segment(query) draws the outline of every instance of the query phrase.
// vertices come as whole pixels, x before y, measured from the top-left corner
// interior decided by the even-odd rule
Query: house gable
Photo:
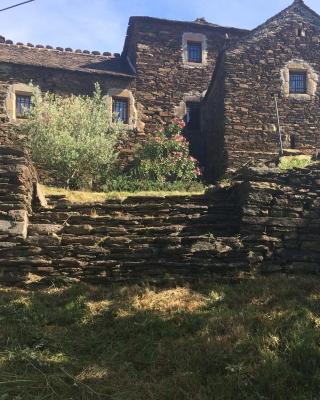
[[[256,46],[261,40],[265,40],[268,38],[272,38],[280,33],[283,29],[287,29],[289,25],[293,25],[297,34],[299,29],[303,29],[309,26],[320,33],[320,16],[303,2],[303,0],[295,0],[291,5],[263,23],[249,33],[246,37],[241,39],[233,46],[229,48],[229,53],[233,52],[237,53],[248,50],[253,46]]]
[[[255,29],[247,36],[225,50],[224,61],[218,66],[204,102],[204,114],[210,113],[222,122],[217,129],[207,124],[204,116],[204,127],[207,143],[207,165],[209,165],[209,178],[216,178],[221,169],[215,160],[225,164],[230,169],[235,169],[249,162],[265,161],[274,158],[279,152],[279,135],[275,96],[277,101],[283,144],[285,148],[296,149],[300,151],[316,152],[320,145],[320,51],[320,17],[300,0],[296,0],[294,3]],[[223,79],[223,84],[217,84],[216,79]]]

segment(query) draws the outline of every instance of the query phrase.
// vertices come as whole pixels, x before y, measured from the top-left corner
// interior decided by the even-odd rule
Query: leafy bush
[[[29,147],[34,161],[41,164],[48,170],[55,170],[59,179],[66,187],[83,188],[90,188],[96,186],[100,183],[101,176],[112,168],[117,158],[117,143],[125,131],[124,125],[118,121],[113,123],[111,110],[109,111],[99,85],[96,84],[93,96],[75,96],[65,97],[48,93],[42,93],[36,89],[33,99],[33,104],[28,117],[21,126],[22,132],[26,134]]]
[[[157,182],[157,184],[161,184],[177,182],[187,182],[197,181],[201,174],[201,170],[199,169],[197,160],[189,155],[189,144],[181,132],[184,127],[184,122],[180,120],[176,119],[169,126],[160,130],[150,137],[147,141],[137,152],[131,173],[132,177],[138,180]]]

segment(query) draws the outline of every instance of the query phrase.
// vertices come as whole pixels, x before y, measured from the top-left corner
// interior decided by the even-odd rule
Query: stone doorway
[[[198,160],[200,164],[200,166],[204,166],[205,160],[205,149],[204,140],[201,129],[201,101],[186,101],[186,113],[184,119],[186,126],[184,130],[184,134],[189,143],[190,150],[190,154]]]

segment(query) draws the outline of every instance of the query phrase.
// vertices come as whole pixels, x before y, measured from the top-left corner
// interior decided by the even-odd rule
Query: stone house
[[[214,180],[222,176],[227,168],[235,169],[249,162],[268,159],[279,153],[279,125],[283,143],[282,147],[316,152],[319,147],[320,115],[320,89],[318,83],[320,68],[320,16],[304,4],[302,0],[295,0],[290,6],[254,30],[246,37],[231,45],[220,53],[215,72],[203,103],[203,130],[206,140],[206,172],[209,180]],[[279,124],[277,116],[276,103],[278,104]]]
[[[320,17],[300,0],[295,0],[291,6],[252,31],[218,26],[200,18],[193,22],[174,21],[148,17],[131,17],[122,54],[91,52],[84,50],[18,43],[0,37],[0,145],[16,140],[8,130],[8,123],[18,121],[24,108],[29,106],[32,93],[29,85],[31,81],[43,90],[63,94],[91,94],[97,81],[107,97],[107,104],[127,125],[130,131],[128,145],[124,152],[129,157],[133,142],[141,141],[161,124],[167,123],[175,117],[184,118],[187,123],[185,134],[189,140],[192,154],[205,166],[207,178],[212,181],[223,175],[227,168],[236,168],[251,160],[263,160],[278,153],[279,132],[275,104],[276,95],[283,141],[286,147],[317,147],[320,119],[318,77],[320,66],[319,42]]]
[[[5,121],[18,121],[22,109],[30,105],[31,93],[29,85],[31,81],[43,90],[63,94],[92,94],[95,82],[99,83],[108,100],[107,105],[126,123],[131,132],[128,147],[137,140],[141,140],[149,133],[160,125],[168,122],[176,116],[192,120],[188,134],[190,139],[194,139],[195,155],[199,154],[200,120],[200,103],[213,73],[218,55],[225,44],[226,37],[235,40],[245,35],[247,31],[234,28],[227,28],[208,23],[202,18],[192,22],[173,21],[147,17],[131,17],[122,54],[101,53],[47,46],[18,43],[14,44],[11,40],[0,38],[0,118],[3,123],[0,127],[0,142],[5,143],[13,139],[7,132]]]

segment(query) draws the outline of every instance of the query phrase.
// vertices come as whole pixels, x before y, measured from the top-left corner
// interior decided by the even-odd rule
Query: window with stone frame
[[[188,41],[187,46],[188,58],[188,62],[197,63],[202,63],[202,42]]]
[[[121,121],[126,124],[128,124],[129,120],[129,100],[126,98],[117,97],[113,97],[112,100],[112,111],[115,119],[119,121]]]
[[[32,103],[32,96],[30,95],[16,93],[15,95],[16,99],[16,105],[15,103],[16,109],[16,117],[19,118],[26,117],[30,111],[30,110]]]
[[[306,94],[307,92],[307,72],[305,71],[300,71],[292,70],[290,71],[289,72],[289,88],[290,94]]]

